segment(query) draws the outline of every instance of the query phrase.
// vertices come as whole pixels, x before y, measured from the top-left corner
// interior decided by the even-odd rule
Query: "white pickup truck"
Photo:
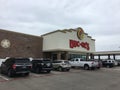
[[[0,58],[0,68],[3,61],[4,62],[5,62],[7,58],[8,60],[9,57],[7,57],[5,58]]]
[[[81,67],[85,69],[86,70],[98,68],[100,68],[99,62],[94,60],[85,60],[81,58],[74,58],[70,60],[69,61],[69,62],[72,68],[73,67]]]

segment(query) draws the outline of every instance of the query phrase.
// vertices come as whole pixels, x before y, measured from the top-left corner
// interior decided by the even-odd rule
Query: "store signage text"
[[[70,40],[69,42],[70,48],[74,48],[79,47],[85,48],[86,50],[90,50],[89,43],[85,42],[82,42],[74,40]]]

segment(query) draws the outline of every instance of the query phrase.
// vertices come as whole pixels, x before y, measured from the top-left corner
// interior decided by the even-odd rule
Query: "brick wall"
[[[43,39],[41,37],[35,36],[24,34],[13,32],[0,29],[0,58],[11,57],[32,57],[39,58],[43,57],[42,48],[43,43]],[[1,42],[3,39],[7,39],[9,40],[11,45],[10,46],[9,48],[4,48],[1,46]]]

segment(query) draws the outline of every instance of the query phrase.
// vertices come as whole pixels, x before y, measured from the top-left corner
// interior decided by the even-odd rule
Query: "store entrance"
[[[68,60],[69,58],[69,60],[73,58],[81,58],[86,59],[86,55],[78,54],[69,54]]]
[[[52,60],[57,60],[57,54],[52,54],[51,56]]]
[[[66,56],[67,56],[66,52],[54,52],[54,54],[53,52],[51,56],[52,60],[66,60],[67,59]]]
[[[66,54],[65,53],[61,53],[61,59],[64,60],[66,59]]]

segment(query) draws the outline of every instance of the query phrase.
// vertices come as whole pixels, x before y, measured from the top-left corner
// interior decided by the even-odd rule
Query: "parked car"
[[[6,61],[4,60],[6,59],[0,59],[0,68],[2,63],[2,62]]]
[[[9,58],[4,61],[6,62],[2,62],[0,72],[9,76],[10,77],[12,77],[16,75],[16,74],[20,74],[29,75],[30,71],[30,70],[32,66],[29,59],[27,58]]]
[[[69,63],[70,63],[72,67],[80,67],[86,69],[84,70],[94,69],[99,67],[99,65],[98,61],[92,60],[87,60],[80,58],[74,58],[70,60],[69,59]]]
[[[119,62],[116,60],[112,60],[114,61],[114,65],[117,66],[118,66]]]
[[[71,67],[71,65],[70,65],[68,60],[56,60],[52,62],[53,65],[53,69],[60,71],[69,71]]]
[[[98,68],[99,70],[102,66],[102,60],[94,59],[92,60],[96,60],[94,61],[98,62],[97,70]]]
[[[11,57],[7,57],[5,58],[0,58],[0,68],[3,61],[4,63],[5,61],[5,60]]]
[[[120,60],[116,60],[118,64],[119,67],[120,65]]]
[[[37,73],[38,73],[46,71],[48,73],[50,73],[52,69],[52,61],[49,59],[33,59],[31,62],[32,66],[31,71]]]
[[[117,64],[115,60],[103,60],[102,63],[103,67],[107,67],[110,68],[116,66],[114,65],[118,65]]]

